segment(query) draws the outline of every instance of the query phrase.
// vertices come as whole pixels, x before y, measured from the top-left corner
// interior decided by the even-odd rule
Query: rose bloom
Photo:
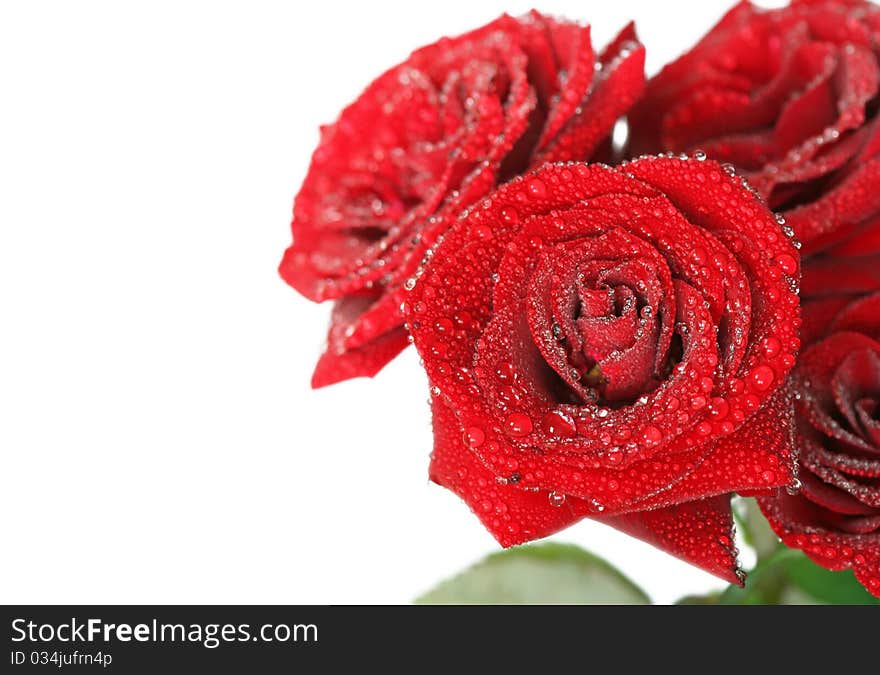
[[[781,490],[775,495],[758,498],[763,512],[786,545],[801,549],[817,563],[832,570],[853,569],[857,578],[870,592],[880,598],[880,292],[880,260],[876,254],[853,259],[831,258],[804,268],[804,347],[792,378],[797,394],[797,446],[799,454],[799,478],[802,484],[796,495]]]
[[[449,220],[445,219],[483,196],[498,183],[544,161],[608,157],[612,127],[642,91],[644,54],[630,25],[598,56],[593,52],[589,27],[532,13],[518,19],[506,15],[477,30],[424,47],[374,81],[335,123],[322,129],[321,139],[294,205],[293,242],[279,266],[282,278],[313,301],[335,300],[325,353],[318,362],[312,383],[316,388],[355,376],[373,376],[408,344],[400,307],[405,291],[402,287]]]
[[[470,209],[450,227],[416,275],[405,303],[408,324],[430,380],[435,439],[429,476],[461,497],[504,547],[544,537],[584,517],[596,518],[642,538],[729,581],[738,582],[729,493],[763,493],[794,482],[792,403],[785,381],[799,347],[798,254],[778,220],[737,176],[702,158],[648,157],[617,168],[579,163],[553,163],[510,182]]]
[[[773,210],[782,211],[809,254],[843,239],[871,230],[880,215],[880,192],[875,188],[880,176],[880,138],[877,115],[880,74],[877,43],[880,36],[880,8],[871,3],[854,0],[796,0],[785,8],[764,10],[742,1],[690,50],[649,81],[643,99],[630,116],[631,153],[703,150],[713,159],[734,164],[764,196]]]

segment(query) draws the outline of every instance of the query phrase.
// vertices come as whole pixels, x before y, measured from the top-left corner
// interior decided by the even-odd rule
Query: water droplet
[[[504,221],[509,224],[516,224],[519,220],[519,213],[515,208],[511,207],[505,207],[501,209],[501,216]]]
[[[757,367],[751,371],[749,378],[751,383],[754,388],[760,391],[764,391],[770,387],[774,381],[775,375],[772,369],[765,365]]]
[[[462,311],[456,313],[454,317],[455,322],[458,327],[463,328],[469,328],[472,322],[472,317],[470,313],[466,311]]]
[[[548,500],[551,506],[556,507],[560,507],[564,505],[566,501],[566,495],[555,491],[551,491],[548,495]]]
[[[469,447],[476,448],[483,444],[485,440],[485,434],[483,430],[478,427],[470,427],[465,431],[464,438],[465,442]]]
[[[500,381],[505,382],[514,381],[516,378],[515,370],[512,363],[503,363],[498,366],[496,373]]]
[[[543,181],[537,178],[533,178],[529,180],[527,186],[530,193],[534,196],[538,198],[542,198],[546,196],[546,187]]]
[[[427,344],[429,353],[433,356],[439,358],[445,358],[448,352],[448,345],[441,341],[435,340]]]
[[[711,399],[709,406],[710,414],[714,419],[720,420],[727,416],[729,410],[729,406],[726,400],[720,397],[716,397]]]
[[[604,459],[607,464],[613,466],[619,465],[624,460],[624,454],[620,447],[611,447],[604,454]]]
[[[507,416],[505,423],[505,429],[509,436],[520,437],[525,436],[531,433],[533,429],[533,424],[531,418],[524,413],[514,412]]]
[[[475,227],[473,231],[475,235],[478,239],[490,239],[493,235],[492,229],[483,224],[480,224]]]
[[[647,426],[642,433],[642,438],[643,444],[647,447],[653,447],[660,443],[662,439],[662,432],[656,426]]]
[[[567,415],[559,411],[550,411],[542,418],[542,427],[547,434],[564,438],[570,438],[576,434],[576,428],[573,420]]]
[[[774,337],[767,337],[761,342],[764,353],[768,357],[774,357],[778,353],[781,348],[781,344],[779,340]]]
[[[797,271],[797,262],[793,256],[786,254],[777,255],[776,261],[780,268],[787,274],[792,275]]]

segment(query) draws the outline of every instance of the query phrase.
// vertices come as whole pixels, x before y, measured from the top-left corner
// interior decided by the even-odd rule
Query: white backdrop
[[[310,304],[281,282],[275,270],[288,240],[291,203],[316,142],[318,124],[331,121],[368,81],[421,44],[483,24],[502,12],[524,13],[532,1],[452,2],[4,2],[0,8],[0,446],[2,451],[0,601],[23,603],[403,603],[497,547],[457,497],[426,481],[430,434],[426,386],[412,349],[373,380],[357,380],[314,392],[307,385],[324,336],[329,307]],[[600,45],[630,18],[637,18],[651,73],[712,25],[729,3],[617,0],[611,3],[545,0],[537,8],[590,22]],[[554,537],[583,545],[619,566],[661,603],[723,585],[714,578],[596,523],[583,522]]]

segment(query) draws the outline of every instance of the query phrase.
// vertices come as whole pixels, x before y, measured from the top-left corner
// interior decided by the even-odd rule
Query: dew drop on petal
[[[516,224],[519,220],[519,213],[515,208],[511,207],[505,207],[501,209],[501,216],[504,221],[509,224]]]
[[[656,426],[647,426],[642,433],[642,438],[643,444],[647,447],[653,447],[660,443],[662,439],[662,432]]]
[[[543,181],[537,178],[533,178],[528,181],[527,187],[531,195],[538,198],[542,198],[546,196],[546,187]]]
[[[560,507],[564,505],[566,501],[566,496],[564,493],[560,493],[556,491],[551,491],[548,496],[548,500],[551,506],[556,507]]]
[[[514,412],[507,416],[505,423],[505,429],[508,435],[515,437],[520,437],[525,436],[531,433],[533,429],[533,424],[531,418],[526,414],[518,412]]]
[[[464,438],[465,442],[469,447],[476,448],[483,444],[485,440],[485,434],[483,430],[478,427],[470,427],[465,431]]]
[[[560,411],[550,411],[542,418],[542,429],[549,435],[570,438],[576,434],[576,428],[572,419]]]
[[[774,337],[767,337],[762,342],[762,347],[764,352],[767,357],[774,357],[781,350],[781,344],[779,340]]]
[[[769,366],[764,365],[756,367],[752,370],[749,376],[749,380],[754,388],[760,391],[764,391],[770,387],[774,381],[775,375],[772,369]]]
[[[790,255],[786,254],[777,255],[776,261],[780,268],[787,274],[792,275],[797,271],[797,261]]]

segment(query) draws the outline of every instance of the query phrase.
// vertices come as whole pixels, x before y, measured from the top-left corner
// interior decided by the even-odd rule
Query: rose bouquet
[[[429,477],[460,497],[504,548],[540,539],[585,518],[596,519],[729,581],[730,590],[700,602],[869,601],[880,594],[880,75],[880,7],[858,0],[796,0],[771,11],[740,2],[688,52],[645,81],[644,50],[631,23],[597,53],[588,26],[534,12],[522,17],[503,16],[480,29],[421,48],[375,80],[323,133],[294,205],[293,240],[280,265],[281,277],[312,301],[334,301],[326,348],[315,369],[313,387],[374,374],[412,342],[428,375],[434,438]],[[528,556],[547,564],[594,564],[585,552],[533,547],[494,557],[425,598],[429,601],[503,601],[474,592],[467,575],[505,574],[505,562]],[[736,558],[734,514],[760,554],[750,583]]]

